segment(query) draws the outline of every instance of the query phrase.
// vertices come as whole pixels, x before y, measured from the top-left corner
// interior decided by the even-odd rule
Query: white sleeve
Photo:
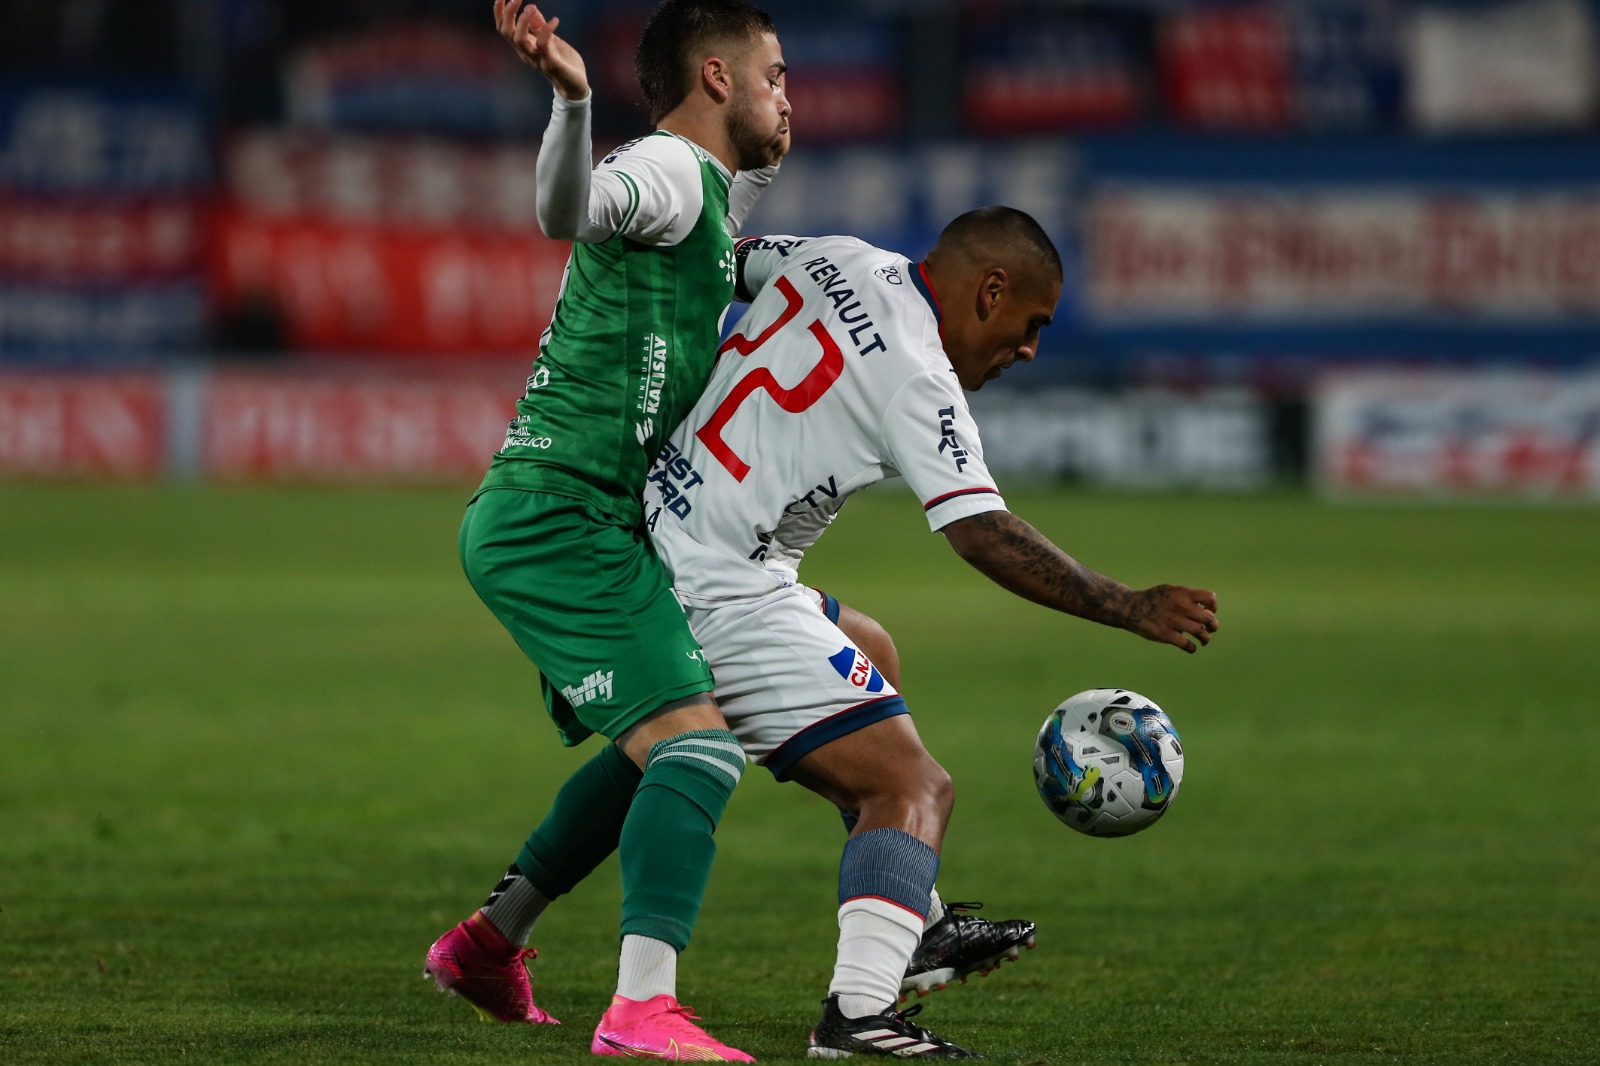
[[[613,187],[592,188],[591,95],[579,101],[570,101],[556,93],[553,102],[551,116],[537,156],[535,171],[537,220],[542,231],[552,239],[592,242],[606,239],[615,231],[593,221],[592,214],[598,214],[603,218],[615,211],[614,199],[618,190]]]
[[[738,235],[756,202],[776,177],[780,168],[775,165],[736,173],[729,190],[729,224],[731,233]]]
[[[952,372],[928,370],[911,378],[898,390],[885,409],[882,433],[891,461],[921,502],[931,529],[936,531],[958,519],[1007,507],[983,461],[979,434]]]
[[[612,221],[612,231],[647,244],[669,246],[685,240],[698,222],[705,201],[700,165],[694,147],[674,136],[650,135],[617,147],[595,170],[595,181],[619,182],[630,201],[624,203],[621,216]]]
[[[536,163],[537,215],[541,230],[553,239],[595,243],[622,234],[645,243],[671,245],[684,239],[697,223],[703,201],[699,167],[691,148],[673,138],[649,137],[621,146],[591,171],[590,97],[573,103],[557,95]]]
[[[736,278],[735,283],[735,298],[745,302],[752,302],[770,280],[785,268],[793,251],[808,242],[813,238],[775,236],[749,237],[735,243]]]

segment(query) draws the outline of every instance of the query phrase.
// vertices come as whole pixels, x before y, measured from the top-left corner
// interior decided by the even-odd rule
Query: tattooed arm
[[[1212,591],[1164,584],[1138,591],[1083,565],[1062,551],[1024,520],[1004,510],[985,512],[952,522],[941,529],[958,555],[1000,586],[1035,603],[1116,628],[1124,628],[1147,639],[1173,645],[1190,654],[1208,642],[1216,627],[1217,597]]]

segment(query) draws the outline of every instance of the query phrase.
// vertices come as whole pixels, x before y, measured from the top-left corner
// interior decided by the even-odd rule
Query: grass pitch
[[[928,746],[955,775],[959,797],[939,884],[947,899],[984,899],[990,916],[1036,918],[1040,948],[988,979],[929,998],[920,1022],[999,1061],[1041,1066],[1083,1063],[1595,1063],[1600,1055],[1600,687],[1600,510],[1327,506],[1299,496],[1145,498],[1017,490],[1009,503],[1082,560],[1136,585],[1172,580],[1218,589],[1223,632],[1196,657],[1024,605],[965,568],[897,491],[854,501],[808,563],[810,580],[881,619],[898,638],[909,700]],[[418,978],[427,943],[480,902],[583,750],[559,750],[537,706],[532,671],[458,575],[453,545],[464,492],[0,486],[0,1063],[585,1063],[591,1029],[613,986],[618,893],[614,861],[548,914],[537,935],[536,992],[560,1029],[489,1026]],[[798,1061],[831,967],[839,822],[822,801],[753,769],[732,800],[695,945],[681,962],[680,991],[719,1036],[767,1061]],[[1103,684],[1134,688],[1162,702],[1184,738],[1187,776],[1172,812],[1147,834],[1090,841],[1055,823],[1033,794],[1028,757],[1037,723],[1065,695]]]

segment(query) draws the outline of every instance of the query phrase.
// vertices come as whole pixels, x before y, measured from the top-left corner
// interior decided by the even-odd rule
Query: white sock
[[[930,890],[930,898],[929,909],[924,922],[924,931],[930,928],[945,916],[946,910],[945,906],[935,887]]]
[[[840,1012],[847,1018],[858,1018],[882,1012],[898,1001],[902,979],[912,954],[920,942],[923,926],[923,918],[904,908],[880,899],[863,897],[847,901],[839,910],[838,920],[840,931],[836,964],[829,992],[838,995]]]
[[[675,997],[677,950],[666,942],[647,937],[631,934],[623,936],[616,994],[631,1000],[647,1000],[663,994]]]

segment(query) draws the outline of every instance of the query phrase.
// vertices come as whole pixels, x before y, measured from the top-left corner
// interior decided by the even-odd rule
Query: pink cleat
[[[559,1024],[558,1020],[534,1004],[526,961],[536,957],[536,951],[514,946],[480,912],[459,924],[436,941],[426,955],[424,977],[431,977],[440,990],[460,996],[473,1006],[484,1019],[512,1023]]]
[[[674,997],[664,994],[642,1001],[615,996],[596,1029],[590,1050],[595,1054],[686,1061],[756,1062],[752,1056],[720,1042],[693,1023],[696,1018],[689,1007],[679,1004]]]

